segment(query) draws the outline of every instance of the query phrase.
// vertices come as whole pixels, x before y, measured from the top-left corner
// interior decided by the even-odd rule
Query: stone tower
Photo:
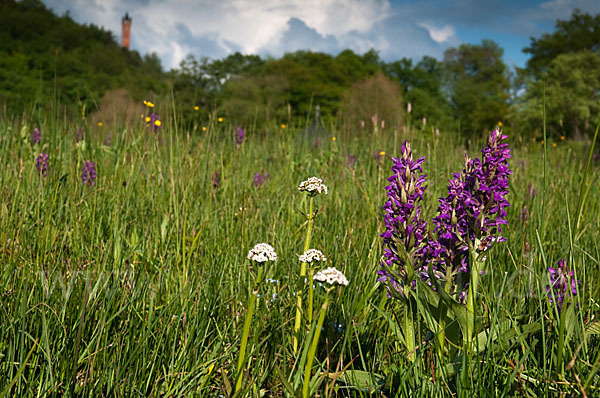
[[[129,16],[127,12],[122,20],[122,47],[126,48],[129,50],[130,49],[131,33],[131,28],[132,20]]]

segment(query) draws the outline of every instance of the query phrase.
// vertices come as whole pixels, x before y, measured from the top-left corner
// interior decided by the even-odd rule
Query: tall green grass
[[[297,256],[303,252],[306,196],[296,190],[299,183],[312,175],[321,177],[330,190],[316,201],[319,213],[312,231],[311,246],[318,249],[349,279],[350,285],[332,294],[312,369],[321,384],[312,386],[318,396],[451,396],[496,396],[599,395],[598,304],[600,196],[598,161],[586,169],[589,144],[559,141],[544,152],[543,144],[508,137],[513,151],[509,222],[503,233],[508,241],[493,248],[481,279],[476,333],[488,328],[481,350],[471,355],[472,371],[467,386],[454,376],[438,378],[432,336],[416,333],[420,361],[410,362],[397,337],[402,309],[375,280],[381,254],[382,211],[387,177],[403,140],[410,139],[415,157],[427,156],[424,167],[429,179],[424,213],[431,219],[451,173],[461,170],[464,140],[447,131],[437,135],[414,128],[407,134],[387,128],[376,135],[333,131],[318,145],[299,130],[277,127],[248,131],[246,141],[237,149],[233,137],[235,125],[213,122],[205,132],[167,124],[156,134],[143,126],[88,127],[85,141],[75,143],[76,123],[38,115],[0,123],[0,396],[226,396],[233,393],[243,324],[253,283],[247,252],[258,241],[273,244],[280,260],[270,265],[257,302],[247,348],[241,396],[288,395],[302,385],[304,362],[315,327],[305,329],[295,354],[292,343],[299,262]],[[565,257],[581,283],[562,364],[558,362],[558,318],[546,298],[547,268]],[[95,187],[81,186],[81,165],[88,159],[96,162],[98,177]],[[50,170],[45,180],[35,170],[35,158],[41,151],[49,154]],[[27,138],[36,125],[43,133],[42,144],[33,147]],[[269,172],[270,178],[259,188],[253,185],[254,172]],[[316,285],[314,308],[320,309],[325,292]],[[484,136],[469,145],[470,155],[477,156]],[[539,330],[527,332],[527,325],[542,322]],[[347,163],[349,154],[357,159],[351,168]],[[105,135],[111,135],[111,144],[103,145]],[[218,187],[212,186],[215,173],[219,175]]]

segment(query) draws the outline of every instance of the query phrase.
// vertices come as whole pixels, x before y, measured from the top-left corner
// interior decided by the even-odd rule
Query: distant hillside
[[[130,51],[121,47],[110,32],[94,25],[81,25],[75,22],[67,15],[58,17],[39,0],[0,0],[0,106],[9,112],[19,112],[34,104],[47,105],[54,101],[62,105],[85,105],[88,110],[92,110],[108,89],[125,88],[137,101],[151,92],[163,92],[166,85],[159,58],[154,54],[142,57],[137,51]]]

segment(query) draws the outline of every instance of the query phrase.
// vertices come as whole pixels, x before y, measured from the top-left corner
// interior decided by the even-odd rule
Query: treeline
[[[317,104],[324,124],[351,129],[372,125],[375,117],[391,126],[406,123],[407,104],[411,104],[411,121],[458,131],[466,135],[488,130],[501,121],[505,127],[521,134],[539,134],[543,121],[543,107],[545,103],[548,132],[556,136],[573,136],[577,138],[591,134],[600,113],[600,14],[594,16],[575,10],[570,19],[557,21],[555,32],[531,39],[531,44],[523,50],[531,56],[525,68],[509,69],[503,60],[503,49],[490,40],[448,49],[441,60],[426,56],[416,63],[407,58],[385,63],[374,49],[360,55],[348,49],[336,55],[303,51],[286,54],[278,59],[236,53],[217,60],[189,55],[176,69],[164,73],[156,54],[144,56],[121,48],[111,33],[95,26],[79,26],[67,15],[57,17],[37,0],[0,0],[0,97],[5,109],[19,112],[32,104],[43,104],[57,99],[64,105],[83,104],[92,112],[109,89],[125,88],[135,101],[162,96],[170,102],[172,97],[183,119],[204,118],[217,109],[239,125],[278,124],[313,118]]]

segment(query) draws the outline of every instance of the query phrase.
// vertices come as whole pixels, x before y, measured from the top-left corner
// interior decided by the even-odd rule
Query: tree
[[[523,124],[530,126],[541,126],[543,122],[542,117],[543,102],[545,97],[546,115],[546,123],[549,133],[558,136],[572,136],[579,139],[588,134],[598,120],[600,113],[600,54],[590,51],[581,51],[583,52],[561,54],[551,61],[546,72],[542,74],[538,80],[530,82],[521,109]]]
[[[507,68],[502,59],[503,51],[496,43],[490,40],[483,40],[481,45],[464,44],[459,47],[446,50],[444,57],[445,68],[447,72],[449,89],[451,94],[451,104],[455,114],[455,118],[459,120],[462,131],[468,134],[475,134],[492,128],[500,120],[506,117],[508,109],[509,88],[510,86]]]
[[[531,38],[531,45],[522,51],[531,54],[531,58],[527,62],[527,70],[534,75],[538,76],[547,70],[551,62],[560,54],[574,53],[586,50],[596,52],[600,52],[600,14],[593,16],[575,9],[570,20],[557,20],[556,25],[556,31],[553,33],[545,33],[540,39]]]

